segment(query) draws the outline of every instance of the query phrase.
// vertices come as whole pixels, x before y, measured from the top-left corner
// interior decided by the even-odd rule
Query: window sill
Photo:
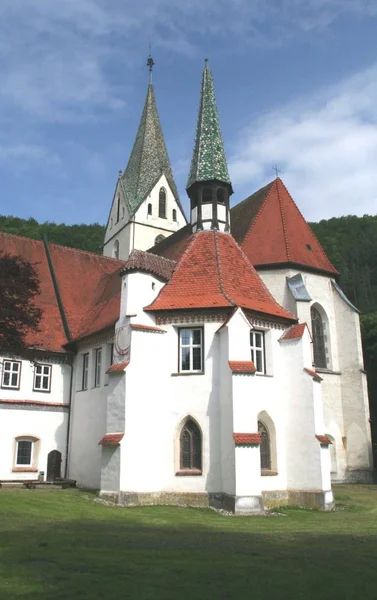
[[[33,392],[44,393],[51,393],[51,389],[48,390],[40,389],[33,388]]]
[[[256,372],[255,375],[259,377],[263,377],[272,378],[273,376],[274,375],[264,373]]]
[[[333,375],[341,375],[341,372],[335,371],[331,371],[333,370],[323,368],[313,367],[314,368],[316,373],[328,374]]]
[[[189,469],[185,470],[180,470],[175,473],[176,476],[200,476],[202,475],[202,471],[198,469]]]
[[[278,474],[278,472],[277,471],[269,470],[265,469],[267,470],[261,470],[261,476],[277,476]]]
[[[20,386],[16,387],[12,386],[1,385],[1,389],[9,390],[18,391],[20,390]]]
[[[192,376],[199,375],[203,375],[206,373],[203,371],[189,371],[187,372],[179,372],[171,373],[172,378],[173,377],[184,376]]]
[[[12,472],[33,472],[37,473],[38,471],[38,469],[32,467],[28,467],[27,466],[23,467],[14,467],[12,468]]]

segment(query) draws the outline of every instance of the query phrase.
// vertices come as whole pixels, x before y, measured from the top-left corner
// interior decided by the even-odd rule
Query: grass
[[[255,517],[225,517],[210,510],[168,507],[120,508],[96,503],[94,494],[77,490],[51,491],[0,490],[0,599],[77,600],[121,599],[150,600],[261,599],[284,600],[377,599],[377,486],[335,486],[338,510],[328,513],[291,508],[281,509],[285,516]]]

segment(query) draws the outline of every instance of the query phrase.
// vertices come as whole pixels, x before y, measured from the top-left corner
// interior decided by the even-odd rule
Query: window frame
[[[8,389],[19,390],[20,388],[21,377],[22,361],[19,361],[11,359],[3,359],[2,366],[2,370],[1,387],[4,389]],[[14,364],[18,364],[17,379],[17,385],[6,385],[4,382],[5,374],[8,373],[10,374],[10,383],[14,372],[12,368],[10,371],[6,371],[5,366],[6,363],[11,363],[11,368]]]
[[[323,369],[329,369],[329,363],[326,339],[326,327],[325,321],[318,307],[314,303],[310,308],[311,325],[313,349],[313,363],[316,368]]]
[[[184,374],[197,374],[204,373],[204,326],[196,326],[194,327],[178,327],[178,372]],[[201,347],[201,365],[200,369],[192,369],[194,368],[186,369],[182,369],[182,348],[186,348],[190,348],[190,367],[192,367],[193,361],[193,348]],[[200,344],[195,344],[191,343],[182,345],[181,339],[181,335],[184,330],[188,330],[192,332],[198,330],[200,331],[201,339]]]
[[[34,368],[33,387],[33,391],[45,393],[50,393],[51,391],[52,370],[52,366],[51,364],[43,363],[37,363]],[[41,387],[36,387],[36,379],[39,375],[41,378],[41,385],[42,383],[43,379],[46,375],[48,378],[48,389]],[[48,368],[49,371],[47,375],[42,372],[41,373],[37,373],[37,368],[45,369],[43,368]]]
[[[266,375],[266,367],[265,344],[265,331],[256,329],[251,329],[249,339],[250,337],[250,345],[251,359],[256,369],[256,374]],[[256,354],[258,351],[261,355],[262,363],[262,370],[258,370],[258,362],[256,359]],[[256,339],[255,339],[258,334],[261,338],[261,346],[256,346]],[[254,337],[253,344],[252,341],[252,337]]]
[[[98,388],[101,387],[101,379],[102,357],[102,347],[97,347],[99,348],[94,349],[95,356],[94,369],[94,388]],[[98,361],[98,356],[100,357]]]
[[[81,390],[85,392],[88,388],[89,380],[89,352],[82,354],[82,369],[81,386]]]
[[[35,450],[35,442],[36,440],[26,436],[22,437],[16,438],[16,449],[15,454],[14,467],[19,468],[29,468],[33,466],[33,462]],[[18,463],[19,453],[19,443],[30,443],[30,463]]]
[[[172,220],[175,222],[177,222],[177,211],[176,209],[172,209]]]
[[[120,220],[120,194],[118,194],[117,199],[116,216],[116,222],[117,224]]]
[[[161,218],[166,219],[167,217],[167,195],[165,187],[161,187],[159,191],[158,217]]]
[[[189,416],[184,421],[180,429],[178,442],[179,448],[178,466],[179,468],[177,475],[202,475],[203,471],[203,435],[200,427],[196,420]],[[183,437],[187,429],[190,438],[189,441],[189,466],[184,466],[184,441]],[[190,424],[192,426],[191,431],[189,428]],[[194,446],[196,441],[197,447]],[[196,440],[194,437],[195,434]]]
[[[261,472],[266,472],[271,471],[272,467],[272,463],[271,440],[270,433],[268,428],[263,421],[258,420],[258,432],[261,436],[260,449],[260,466]],[[263,456],[263,457],[267,459],[267,466],[262,466],[262,446],[266,447],[266,451]],[[267,443],[267,447],[265,446]]]

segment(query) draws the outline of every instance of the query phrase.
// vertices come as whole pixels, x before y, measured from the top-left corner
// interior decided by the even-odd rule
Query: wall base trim
[[[292,490],[270,491],[262,492],[265,508],[275,508],[281,506],[296,506],[308,508],[313,508],[321,510],[332,510],[335,504],[332,489],[324,491],[320,490]]]

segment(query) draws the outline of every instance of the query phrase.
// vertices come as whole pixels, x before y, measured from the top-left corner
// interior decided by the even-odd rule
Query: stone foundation
[[[172,505],[186,507],[191,506],[205,508],[211,507],[242,515],[263,513],[265,508],[272,508],[282,506],[300,506],[325,510],[333,509],[334,503],[332,491],[304,491],[290,490],[288,491],[275,491],[263,492],[261,496],[234,496],[223,493],[194,493],[160,492],[141,493],[133,492],[100,492],[100,497],[121,505],[126,506]]]
[[[345,483],[364,483],[369,484],[376,483],[376,473],[374,469],[347,469],[345,473]]]

